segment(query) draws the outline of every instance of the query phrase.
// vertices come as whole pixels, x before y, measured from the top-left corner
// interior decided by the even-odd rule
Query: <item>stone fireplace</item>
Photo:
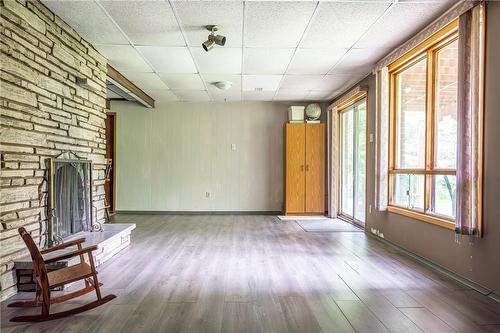
[[[49,216],[45,246],[51,246],[60,243],[66,238],[74,234],[84,231],[99,230],[100,228],[93,228],[92,199],[92,192],[91,188],[92,180],[92,163],[90,160],[68,159],[50,159],[50,177],[48,215]]]
[[[28,1],[0,1],[2,17],[8,24],[8,29],[1,29],[2,47],[2,77],[0,81],[1,108],[0,135],[0,184],[2,191],[0,198],[0,223],[2,235],[0,242],[2,253],[0,269],[0,299],[4,299],[20,291],[34,290],[31,259],[25,244],[19,236],[18,227],[24,227],[41,248],[50,246],[49,241],[54,243],[83,237],[87,239],[85,246],[98,245],[95,255],[95,263],[100,264],[130,244],[130,234],[135,225],[117,223],[105,224],[105,202],[106,138],[105,134],[107,61],[96,49],[60,18],[54,15],[40,0]],[[52,197],[51,186],[61,186],[60,198]],[[77,83],[82,80],[93,83],[92,90]],[[65,198],[66,204],[56,204]],[[72,263],[64,262],[56,265],[67,265]],[[57,162],[50,168],[51,160]],[[59,173],[50,175],[55,169]]]

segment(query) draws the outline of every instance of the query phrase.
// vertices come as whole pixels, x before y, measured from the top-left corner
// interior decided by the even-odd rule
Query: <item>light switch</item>
[[[232,143],[234,144],[231,144],[231,149],[232,151],[236,151],[236,144]]]

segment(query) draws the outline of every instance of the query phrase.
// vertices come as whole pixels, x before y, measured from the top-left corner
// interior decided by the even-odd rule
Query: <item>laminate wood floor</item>
[[[500,332],[500,304],[414,261],[398,251],[359,232],[309,233],[304,231],[293,221],[281,221],[271,216],[228,216],[118,215],[113,219],[117,222],[135,222],[137,227],[133,234],[131,246],[98,268],[100,280],[104,283],[104,294],[115,293],[118,298],[97,309],[62,320],[35,324],[18,324],[7,322],[11,316],[32,313],[32,310],[6,308],[7,301],[1,304],[1,332],[232,332],[471,332]],[[53,306],[54,311],[62,310],[91,300],[93,296],[85,296],[69,303]],[[14,298],[25,298],[33,294],[19,294]]]

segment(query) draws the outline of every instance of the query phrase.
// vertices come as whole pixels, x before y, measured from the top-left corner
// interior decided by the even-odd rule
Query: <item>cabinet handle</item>
[[[304,165],[301,165],[301,171],[304,171]]]
[[[309,165],[306,165],[306,171],[309,171]]]

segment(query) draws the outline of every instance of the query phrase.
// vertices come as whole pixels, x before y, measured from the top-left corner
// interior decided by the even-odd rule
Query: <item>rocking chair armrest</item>
[[[89,256],[92,251],[93,251],[97,249],[97,245],[92,245],[94,246],[87,247],[80,250],[77,250],[63,254],[62,255],[51,258],[44,260],[45,264],[47,264],[51,263],[70,258],[82,255],[89,252]]]
[[[81,238],[77,239],[62,243],[46,249],[40,250],[40,253],[43,254],[49,253],[55,251],[80,244],[85,242],[85,238]]]

